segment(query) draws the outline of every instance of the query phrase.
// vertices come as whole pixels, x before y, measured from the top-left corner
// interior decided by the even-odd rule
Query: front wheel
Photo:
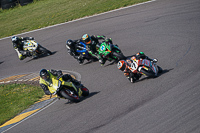
[[[147,70],[143,68],[141,68],[140,72],[144,75],[148,77],[156,77],[155,73],[150,69]]]
[[[44,54],[51,55],[53,53],[40,45],[38,47],[38,53],[40,54]]]
[[[160,66],[156,66],[158,67],[158,73],[162,73],[163,71],[163,70]]]
[[[63,89],[59,91],[61,92],[60,93],[64,98],[69,99],[69,100],[77,103],[81,101],[80,100],[79,95],[78,97],[75,93],[74,95],[74,92],[68,89]]]
[[[117,58],[117,60],[121,60],[125,59],[125,55],[124,57],[123,53],[119,52],[121,53],[113,52],[113,56]]]
[[[85,87],[83,87],[81,88],[82,92],[82,96],[86,97],[87,96],[89,95],[89,90]]]

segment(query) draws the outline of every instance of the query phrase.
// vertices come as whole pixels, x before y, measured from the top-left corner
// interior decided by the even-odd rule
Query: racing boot
[[[81,66],[82,63],[83,65],[84,60],[80,55],[77,60]]]
[[[107,60],[102,58],[100,59],[99,60],[99,61],[102,67],[105,63],[106,61]]]

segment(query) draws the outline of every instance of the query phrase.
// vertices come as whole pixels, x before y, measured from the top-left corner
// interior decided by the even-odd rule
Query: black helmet
[[[74,45],[74,40],[73,42],[70,38],[69,41],[68,39],[66,43],[71,49]]]
[[[48,80],[50,76],[48,71],[46,69],[42,69],[40,72],[40,77],[45,80]]]
[[[11,38],[12,42],[17,43],[19,41],[19,37],[15,36],[14,36],[12,37]]]
[[[147,56],[143,53],[145,52],[140,52],[136,54],[136,59],[139,60],[141,58],[145,58]]]

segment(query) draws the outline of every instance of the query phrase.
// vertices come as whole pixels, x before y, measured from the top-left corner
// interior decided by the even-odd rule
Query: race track
[[[68,104],[66,100],[59,100],[49,107],[23,122],[7,131],[9,133],[31,133],[35,132],[46,133],[107,133],[200,133],[200,77],[200,63],[199,59],[200,55],[200,0],[157,0],[150,3],[132,7],[125,9],[69,23],[54,27],[25,34],[20,36],[32,36],[43,46],[57,53],[51,56],[34,60],[26,59],[22,61],[19,60],[15,51],[12,46],[10,38],[0,40],[0,79],[9,76],[31,72],[39,72],[41,68],[66,70],[78,72],[81,76],[81,81],[90,91],[90,96],[79,103],[75,104]],[[162,67],[164,71],[159,77],[152,79],[141,78],[139,82],[132,84],[125,77],[122,72],[117,69],[116,64],[111,64],[108,62],[102,67],[96,62],[81,65],[72,57],[67,54],[65,46],[66,39],[78,39],[85,33],[99,35],[105,35],[112,38],[114,43],[119,45],[120,48],[126,56],[130,56],[142,50],[149,57],[158,59],[158,65]]]

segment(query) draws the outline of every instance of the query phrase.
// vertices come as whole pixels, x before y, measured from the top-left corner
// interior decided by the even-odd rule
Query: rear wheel
[[[78,97],[76,94],[73,94],[75,93],[68,89],[63,89],[59,91],[61,92],[60,93],[64,98],[69,99],[69,100],[77,103],[77,102],[81,102],[80,101],[79,95]]]

